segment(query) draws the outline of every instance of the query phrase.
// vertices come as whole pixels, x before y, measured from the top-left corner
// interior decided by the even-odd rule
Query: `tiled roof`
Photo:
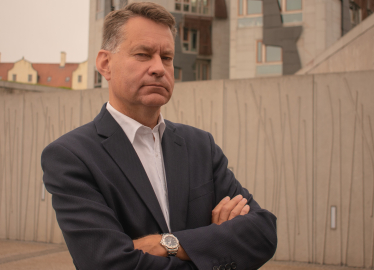
[[[14,63],[0,63],[0,77],[2,77],[1,81],[2,80],[7,80],[8,78],[8,72],[12,67],[13,69]]]
[[[32,64],[33,68],[38,72],[38,84],[50,86],[55,87],[65,87],[72,88],[72,73],[77,69],[79,64],[75,63],[66,63],[64,67],[62,67],[58,64],[38,63],[40,64]],[[68,76],[69,80],[67,82],[66,79]],[[48,77],[52,78],[48,81]]]

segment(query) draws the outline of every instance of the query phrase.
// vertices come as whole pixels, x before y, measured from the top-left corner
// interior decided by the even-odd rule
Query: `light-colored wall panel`
[[[273,259],[366,267],[373,267],[374,227],[373,213],[374,203],[374,113],[373,100],[374,71],[319,75],[271,77],[266,78],[177,83],[171,100],[162,110],[164,117],[169,120],[194,126],[212,133],[218,145],[222,147],[237,178],[255,197],[259,204],[277,215],[278,249]],[[4,92],[0,95],[0,172],[0,238],[59,243],[64,242],[51,204],[51,196],[46,192],[43,200],[42,172],[40,166],[40,155],[46,145],[61,135],[93,119],[108,99],[107,89],[95,89],[83,91],[69,91],[46,93],[11,94]],[[331,229],[331,206],[337,206],[336,229]]]

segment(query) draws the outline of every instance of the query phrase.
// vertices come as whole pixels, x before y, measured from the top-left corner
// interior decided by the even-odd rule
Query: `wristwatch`
[[[169,233],[164,233],[166,234],[162,234],[162,238],[160,242],[161,245],[167,250],[168,254],[168,256],[176,256],[177,253],[180,245],[178,240],[174,235]]]

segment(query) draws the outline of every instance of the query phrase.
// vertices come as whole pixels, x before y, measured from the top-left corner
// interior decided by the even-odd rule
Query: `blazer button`
[[[230,265],[229,263],[225,265],[225,269],[227,270],[231,270],[232,269],[231,264]]]
[[[237,267],[236,263],[234,262],[232,262],[231,265],[231,269],[236,269]]]
[[[214,266],[213,269],[214,270],[219,270],[219,267],[218,266]]]
[[[225,270],[225,266],[224,265],[220,265],[219,268],[219,270]]]

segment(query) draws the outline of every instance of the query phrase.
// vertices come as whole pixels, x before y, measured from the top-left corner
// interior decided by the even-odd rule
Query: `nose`
[[[161,77],[165,75],[165,68],[162,60],[160,56],[156,56],[151,60],[151,64],[149,68],[149,75],[159,77]]]

